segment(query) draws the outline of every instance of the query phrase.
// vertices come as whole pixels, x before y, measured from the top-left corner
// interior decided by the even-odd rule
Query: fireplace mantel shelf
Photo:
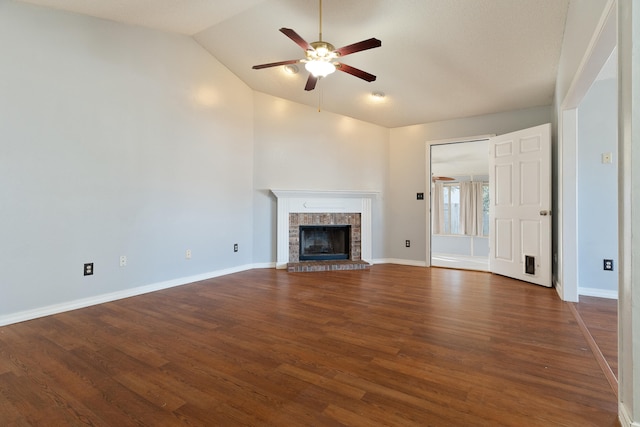
[[[377,198],[379,192],[373,191],[363,191],[341,190],[334,191],[314,190],[285,190],[271,189],[271,192],[278,198]]]

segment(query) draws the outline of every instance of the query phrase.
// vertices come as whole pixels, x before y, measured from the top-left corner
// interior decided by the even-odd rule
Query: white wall
[[[252,263],[252,91],[190,38],[7,1],[0,1],[0,95],[0,324],[34,315],[29,310],[64,309],[62,305],[145,286],[192,277]],[[95,262],[95,275],[83,278],[83,263]],[[119,268],[119,256],[128,256],[128,266]],[[193,259],[185,260],[185,249],[192,249]],[[233,254],[233,243],[240,243],[240,252]]]
[[[559,60],[555,100],[562,102],[569,93],[577,72],[583,66],[585,53],[589,49],[594,33],[610,0],[571,0],[568,8],[561,56]],[[593,77],[597,75],[597,69]]]
[[[373,228],[373,259],[384,257],[384,232],[385,223],[383,205],[386,201],[386,185],[388,178],[388,163],[389,129],[328,112],[318,112],[317,109],[256,92],[254,96],[254,132],[255,138],[254,167],[254,262],[258,264],[274,263],[276,259],[276,198],[270,193],[270,189],[293,190],[358,190],[377,191],[381,194],[372,202]]]
[[[389,152],[389,171],[390,175],[389,190],[386,200],[387,218],[387,241],[386,252],[388,258],[409,261],[416,263],[426,263],[427,253],[429,190],[427,186],[427,166],[426,151],[427,141],[491,134],[498,135],[542,124],[551,122],[553,111],[551,107],[537,107],[528,109],[405,127],[392,129]],[[425,192],[425,200],[416,200],[416,192]],[[404,244],[407,239],[412,240],[411,248],[406,248]]]
[[[618,232],[617,157],[617,79],[597,80],[582,101],[578,109],[578,210],[578,282],[580,294],[604,297],[617,297],[618,285],[617,275],[618,263]],[[614,259],[614,271],[603,271],[603,259]],[[602,153],[613,153],[612,164],[602,164]]]

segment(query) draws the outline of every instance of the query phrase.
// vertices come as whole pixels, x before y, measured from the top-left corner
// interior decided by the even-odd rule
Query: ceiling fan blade
[[[319,79],[311,74],[310,73],[306,84],[304,90],[306,91],[310,91],[315,89],[318,80]]]
[[[360,78],[369,82],[375,81],[377,77],[376,76],[351,66],[341,63],[335,63],[337,70],[345,72],[354,76]]]
[[[251,68],[255,69],[260,69],[279,66],[284,65],[294,64],[299,62],[299,60],[286,60],[288,61],[283,61],[271,63],[256,65],[255,65]]]
[[[345,56],[357,52],[379,47],[383,44],[381,41],[375,38],[371,38],[366,40],[365,40],[349,45],[336,49],[334,52],[338,53],[341,56]]]
[[[313,47],[293,30],[294,29],[285,28],[281,28],[279,31],[283,33],[297,44],[304,50],[313,50]]]

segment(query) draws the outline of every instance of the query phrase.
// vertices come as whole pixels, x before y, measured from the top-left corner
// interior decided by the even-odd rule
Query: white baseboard
[[[619,403],[619,420],[621,424],[622,427],[640,427],[640,422],[632,422],[631,417],[625,405],[621,403]]]
[[[377,259],[370,262],[373,264],[395,264],[411,266],[423,267],[427,267],[427,263],[424,261],[409,260],[399,259],[394,259],[388,258],[386,259]]]
[[[277,264],[274,262],[270,262],[268,263],[257,263],[252,265],[251,268],[252,269],[262,269],[277,268]]]
[[[0,316],[0,326],[8,325],[73,310],[135,296],[192,283],[238,272],[249,270],[253,268],[259,268],[254,265],[246,265],[185,277],[124,290],[66,302],[14,313],[8,315]]]
[[[553,285],[556,290],[557,293],[560,298],[560,299],[564,300],[563,289],[562,283],[555,278],[553,280]]]
[[[602,298],[613,299],[618,299],[618,290],[606,290],[594,288],[590,288],[578,287],[578,294],[584,296],[598,297]]]

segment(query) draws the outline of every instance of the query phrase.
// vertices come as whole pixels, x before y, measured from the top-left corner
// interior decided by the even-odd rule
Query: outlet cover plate
[[[86,263],[85,262],[83,272],[84,270],[84,276],[94,275],[94,264],[92,263]]]

